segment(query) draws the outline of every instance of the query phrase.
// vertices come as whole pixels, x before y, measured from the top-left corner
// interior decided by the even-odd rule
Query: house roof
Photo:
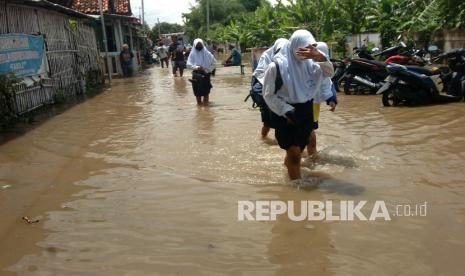
[[[48,9],[53,10],[72,16],[80,18],[87,18],[91,19],[91,17],[90,16],[86,14],[72,9],[66,6],[58,4],[60,3],[58,2],[67,2],[64,0],[53,0],[49,1],[45,0],[9,0],[9,3],[13,3],[33,6],[40,7]],[[68,0],[71,1],[73,0]]]
[[[52,2],[65,7],[71,7],[71,4],[73,0],[51,0],[48,2]]]
[[[106,13],[124,15],[132,15],[130,4],[130,0],[102,0],[103,12]],[[70,1],[62,0],[53,0],[55,1],[72,2],[71,8],[84,13],[89,14],[99,14],[99,9],[98,0],[74,0]]]

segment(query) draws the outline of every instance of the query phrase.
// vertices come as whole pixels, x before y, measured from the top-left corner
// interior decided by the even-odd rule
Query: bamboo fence
[[[90,25],[88,19],[79,19],[53,10],[10,3],[4,0],[0,0],[0,34],[14,33],[31,34],[39,34],[44,36],[48,71],[47,78],[42,80],[37,84],[31,87],[27,87],[23,84],[16,87],[16,113],[21,114],[32,110],[48,103],[53,103],[56,94],[59,93],[63,96],[74,96],[84,91],[82,85],[90,73],[101,74],[101,67],[99,63],[99,53],[94,29]]]

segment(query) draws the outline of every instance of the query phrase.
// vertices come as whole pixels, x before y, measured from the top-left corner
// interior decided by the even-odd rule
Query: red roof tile
[[[130,4],[130,0],[102,0],[103,12],[108,13],[124,15],[132,15]],[[87,14],[99,14],[99,9],[98,0],[73,0],[72,2],[71,8]],[[110,4],[113,4],[113,7],[110,7]]]

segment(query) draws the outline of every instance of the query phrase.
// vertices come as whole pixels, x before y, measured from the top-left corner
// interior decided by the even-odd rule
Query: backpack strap
[[[275,61],[276,71],[275,88],[275,95],[279,89],[283,86],[283,82],[282,77],[280,71],[279,64],[276,62]]]

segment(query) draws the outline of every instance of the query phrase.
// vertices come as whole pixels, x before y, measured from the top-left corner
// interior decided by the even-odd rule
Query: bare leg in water
[[[202,100],[200,96],[198,96],[196,97],[197,103],[197,105],[200,105],[198,106],[202,105]]]
[[[262,138],[266,138],[270,130],[270,127],[263,125],[261,131]]]
[[[285,164],[287,168],[289,177],[291,181],[292,180],[301,179],[301,151],[300,147],[296,146],[292,146],[286,151]]]
[[[209,105],[209,95],[205,95],[207,96],[204,96],[204,102],[203,100],[204,105]]]
[[[317,152],[317,142],[315,129],[314,131],[313,129],[310,135],[310,139],[309,143],[307,147],[307,152],[309,157],[314,156]]]

